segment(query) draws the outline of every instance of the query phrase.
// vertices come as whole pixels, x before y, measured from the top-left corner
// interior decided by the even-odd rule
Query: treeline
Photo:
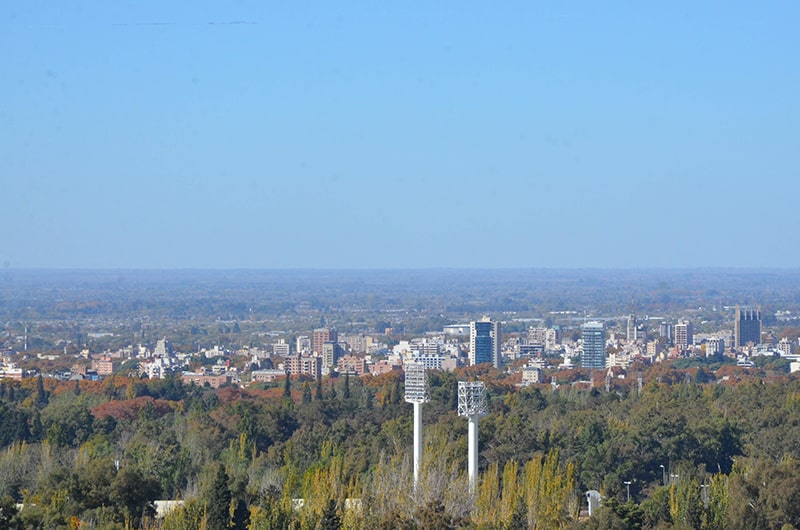
[[[412,407],[403,401],[402,377],[394,374],[361,378],[345,376],[321,381],[292,380],[279,387],[248,391],[233,387],[215,390],[183,385],[179,379],[149,380],[110,378],[102,382],[58,383],[40,379],[0,382],[0,528],[147,528],[184,529],[249,528],[472,528],[491,529],[558,528],[800,528],[800,468],[797,441],[800,437],[800,380],[772,373],[767,381],[750,377],[735,384],[705,383],[702,377],[668,376],[663,366],[639,394],[635,385],[616,380],[611,392],[571,385],[518,388],[500,373],[484,368],[429,373],[431,401],[423,407],[425,447],[420,482],[413,486],[411,455]],[[477,377],[488,383],[490,414],[481,419],[479,435],[481,476],[476,491],[470,493],[466,475],[466,421],[456,415],[457,381]],[[155,519],[153,500],[178,499],[184,503],[162,519]],[[599,490],[604,502],[591,518],[585,517],[587,490]]]

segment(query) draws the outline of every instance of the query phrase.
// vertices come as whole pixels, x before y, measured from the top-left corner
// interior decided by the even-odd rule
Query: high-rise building
[[[344,355],[344,349],[340,343],[336,342],[325,342],[322,346],[322,351],[320,355],[322,359],[322,368],[323,374],[328,374],[337,365],[338,359]]]
[[[674,325],[674,343],[680,352],[688,350],[689,345],[693,345],[694,341],[693,334],[693,326],[691,322],[683,321]]]
[[[319,355],[322,353],[323,344],[327,342],[337,342],[338,336],[336,330],[328,328],[318,328],[313,330],[312,337],[312,352]]]
[[[601,369],[605,368],[606,361],[605,338],[603,323],[592,321],[581,325],[583,346],[583,352],[581,356],[581,364],[583,368]]]
[[[669,342],[673,342],[674,334],[673,325],[668,323],[661,323],[659,327],[659,333],[661,337],[665,338]]]
[[[500,354],[501,339],[499,322],[491,321],[488,317],[484,317],[481,321],[474,321],[470,323],[470,350],[469,355],[470,365],[474,365],[484,363],[491,363],[494,367],[499,368],[501,359]]]
[[[320,357],[316,356],[308,356],[299,354],[290,356],[285,363],[286,372],[291,375],[308,375],[316,380],[321,378],[322,374],[321,370],[322,366],[322,361]]]
[[[547,328],[541,327],[530,327],[527,334],[527,340],[528,344],[540,344],[544,346],[546,339]]]
[[[311,341],[309,337],[305,335],[301,335],[297,337],[295,351],[298,353],[308,353],[311,349]]]
[[[719,337],[711,337],[706,340],[706,357],[710,357],[719,354],[724,354],[725,348],[725,342],[723,338]]]
[[[157,341],[153,354],[156,357],[166,357],[171,354],[172,349],[169,343],[166,338],[164,338]]]
[[[553,328],[548,328],[545,337],[545,350],[551,351],[556,350],[558,345],[560,344],[561,338],[560,328],[555,327]]]
[[[628,315],[627,323],[626,336],[627,341],[631,342],[637,340],[637,320],[635,314]]]
[[[746,306],[742,307],[736,306],[734,325],[734,348],[740,348],[750,343],[754,345],[761,343],[761,324],[760,307],[750,307]]]

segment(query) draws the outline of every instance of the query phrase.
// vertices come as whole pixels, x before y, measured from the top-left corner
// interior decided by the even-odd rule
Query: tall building
[[[311,349],[311,341],[309,337],[305,335],[301,335],[297,337],[295,351],[298,353],[308,353]]]
[[[688,350],[689,345],[693,345],[694,341],[693,332],[693,326],[691,322],[683,321],[674,325],[674,343],[680,352]]]
[[[337,365],[338,359],[344,355],[345,351],[341,344],[337,342],[325,342],[322,346],[322,351],[320,355],[322,359],[322,370],[323,374],[328,374]]]
[[[556,350],[561,341],[561,337],[560,328],[555,327],[553,328],[548,328],[545,337],[545,350],[550,351]]]
[[[674,337],[673,325],[668,323],[661,323],[659,327],[659,333],[661,337],[666,338],[668,342],[672,342]]]
[[[544,346],[546,339],[547,328],[541,327],[530,327],[527,334],[527,340],[528,344],[540,344]]]
[[[627,322],[626,337],[627,341],[631,342],[637,340],[637,320],[635,314],[630,314],[628,317]]]
[[[736,306],[734,325],[734,348],[740,348],[750,343],[756,345],[761,343],[761,324],[760,307],[752,307],[746,306],[742,307]]]
[[[316,380],[321,378],[322,374],[322,359],[317,356],[308,356],[299,354],[290,356],[285,363],[286,372],[291,375],[308,375]]]
[[[169,343],[166,338],[164,338],[157,341],[153,354],[154,356],[159,357],[166,357],[171,354],[172,349]]]
[[[583,352],[581,356],[581,364],[583,368],[602,369],[606,366],[605,333],[603,323],[592,321],[581,325],[583,346]]]
[[[725,348],[725,342],[723,338],[719,337],[711,337],[706,340],[706,357],[710,357],[719,354],[721,355],[724,354]]]
[[[499,322],[491,321],[488,317],[484,317],[481,321],[474,321],[470,323],[470,350],[469,355],[470,365],[474,365],[484,363],[491,363],[496,368],[500,368],[500,349],[501,343],[500,326]]]
[[[328,328],[318,328],[313,330],[312,337],[312,352],[319,355],[322,354],[323,344],[327,342],[337,342],[338,336],[336,330]]]

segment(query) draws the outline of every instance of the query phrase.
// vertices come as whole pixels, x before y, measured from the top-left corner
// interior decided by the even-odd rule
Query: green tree
[[[139,471],[130,467],[122,467],[111,483],[109,495],[110,500],[122,509],[128,520],[132,521],[135,526],[139,524],[143,516],[151,516],[155,513],[153,501],[159,498],[161,490],[158,480],[153,477],[145,476]]]
[[[17,510],[12,498],[8,497],[4,497],[0,502],[0,530],[22,530],[23,526]]]
[[[338,512],[336,500],[331,498],[322,513],[322,516],[320,522],[320,530],[340,530],[342,526],[341,518]]]
[[[284,385],[283,397],[286,399],[291,399],[291,377],[288,371],[287,370]]]
[[[36,390],[34,401],[35,406],[40,409],[45,407],[48,403],[48,394],[45,390],[43,384],[43,379],[40,374],[37,379]]]
[[[414,517],[417,522],[417,528],[420,530],[452,530],[456,528],[452,517],[446,513],[445,508],[441,500],[435,499],[428,502],[426,505],[415,512]]]
[[[209,493],[207,499],[206,517],[208,530],[224,530],[228,528],[231,520],[231,502],[232,498],[228,483],[228,476],[222,464],[217,465],[217,472]]]

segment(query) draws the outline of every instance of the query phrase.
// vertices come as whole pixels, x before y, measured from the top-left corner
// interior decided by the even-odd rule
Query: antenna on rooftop
[[[415,362],[410,362],[405,365],[405,401],[413,404],[414,416],[414,444],[413,448],[414,462],[414,488],[417,489],[422,456],[422,404],[429,401],[426,370],[424,364]]]
[[[480,381],[467,382],[458,381],[458,415],[468,417],[468,472],[470,492],[474,494],[477,480],[478,458],[478,419],[487,414],[486,401],[486,388],[484,383]]]

